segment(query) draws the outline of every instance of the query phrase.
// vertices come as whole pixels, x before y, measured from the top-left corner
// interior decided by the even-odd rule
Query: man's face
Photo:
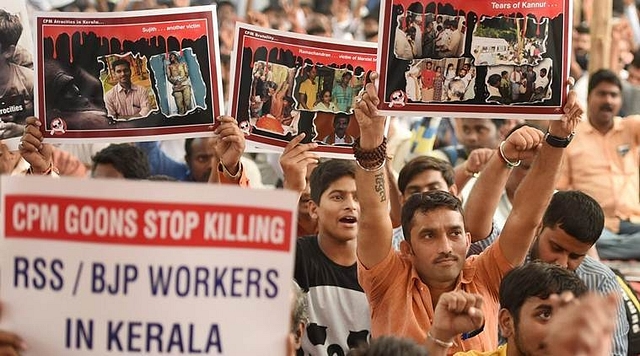
[[[169,58],[170,58],[170,62],[173,63],[177,63],[178,61],[178,59],[176,55],[172,53]]]
[[[339,137],[344,137],[349,123],[349,119],[344,117],[341,117],[337,119],[335,124],[334,125],[334,130],[335,134]]]
[[[548,301],[548,299],[543,299],[536,297],[530,297],[525,300],[519,312],[519,319],[514,328],[511,335],[507,337],[509,348],[513,347],[517,350],[516,354],[524,356],[541,356],[548,355],[549,351],[543,340],[545,340],[548,334],[548,324],[554,312],[554,307]],[[508,311],[502,309],[501,313]]]
[[[414,176],[409,182],[402,193],[402,205],[414,194],[438,190],[443,191],[447,191],[453,194],[456,192],[451,192],[440,171],[431,169],[422,172]]]
[[[463,77],[466,76],[467,72],[467,70],[463,68],[462,67],[459,71],[459,77]]]
[[[311,80],[311,81],[315,80],[315,79],[317,75],[317,69],[314,67],[312,67],[309,71],[308,75]]]
[[[317,219],[319,235],[326,237],[342,241],[349,241],[355,239],[357,235],[358,221],[360,209],[356,194],[356,190],[355,179],[349,176],[345,176],[331,183],[320,197],[320,205],[310,202],[310,208],[311,216]]]
[[[212,167],[212,159],[215,155],[214,141],[213,138],[197,138],[192,141],[191,146],[192,149],[191,156],[184,157],[191,172],[193,179],[198,182],[207,182],[211,173]]]
[[[94,169],[93,169],[90,177],[95,178],[121,179],[124,179],[124,175],[115,168],[112,164],[108,163],[100,163],[95,165]]]
[[[431,62],[427,62],[426,64],[426,68],[427,70],[431,70],[432,66],[432,63]]]
[[[125,85],[130,85],[131,83],[131,70],[129,66],[124,64],[120,64],[115,67],[115,72],[118,83]]]
[[[637,68],[632,65],[630,65],[627,70],[628,70],[628,76],[627,81],[628,83],[637,87],[640,87],[640,68]]]
[[[577,269],[589,251],[591,245],[580,241],[574,237],[566,233],[560,226],[554,228],[548,227],[543,228],[531,247],[531,258],[538,259],[548,263],[555,264],[573,271]]]
[[[621,107],[622,103],[621,93],[619,88],[615,84],[607,82],[601,82],[588,94],[588,117],[589,121],[597,125],[606,125],[612,123],[613,119],[618,113]]]
[[[574,32],[573,41],[574,46],[574,51],[576,56],[582,56],[586,55],[590,51],[591,43],[590,34],[587,33],[585,34]]]
[[[470,152],[478,148],[487,148],[494,149],[498,147],[500,138],[499,133],[494,123],[489,119],[461,118],[461,132],[458,138],[467,151]]]
[[[342,76],[342,77],[341,81],[344,86],[348,85],[349,81],[351,80],[351,76],[347,75],[346,75]]]
[[[454,284],[463,267],[467,250],[470,244],[470,235],[465,233],[463,217],[458,211],[454,211],[447,208],[439,208],[425,213],[417,212],[413,216],[410,232],[410,242],[403,241],[401,248],[404,254],[409,256],[422,281],[428,286]]]

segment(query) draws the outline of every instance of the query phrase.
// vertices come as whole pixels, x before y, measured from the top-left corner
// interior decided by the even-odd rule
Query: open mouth
[[[355,217],[351,216],[347,216],[340,219],[339,218],[339,222],[344,223],[350,224],[354,224],[357,223],[357,219]]]

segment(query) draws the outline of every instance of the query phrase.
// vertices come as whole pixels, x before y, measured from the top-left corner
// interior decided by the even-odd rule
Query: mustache
[[[454,255],[453,254],[452,252],[448,252],[446,253],[440,253],[434,262],[437,263],[447,260],[453,260],[458,261],[458,257]]]
[[[612,105],[608,104],[604,104],[600,106],[600,110],[605,111],[603,110],[613,111],[613,109],[614,109]]]

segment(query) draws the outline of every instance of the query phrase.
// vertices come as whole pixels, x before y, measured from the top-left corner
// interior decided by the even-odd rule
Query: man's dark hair
[[[520,317],[519,313],[523,305],[528,298],[537,297],[541,299],[546,299],[552,294],[559,294],[566,291],[571,291],[577,298],[587,292],[587,288],[583,281],[572,271],[559,266],[539,261],[534,261],[515,268],[506,274],[500,285],[499,298],[501,308],[507,309],[516,323],[517,323]]]
[[[582,34],[590,34],[590,30],[589,25],[585,22],[581,22],[581,23],[577,25],[574,27],[577,33]]]
[[[350,350],[347,354],[347,356],[387,356],[391,355],[398,356],[427,356],[428,354],[427,350],[421,345],[419,345],[411,339],[400,338],[392,336],[383,336],[371,340],[371,344],[362,343],[359,347]]]
[[[0,9],[0,51],[4,51],[11,46],[15,46],[21,36],[23,28],[19,16],[14,14],[9,13],[4,10]]]
[[[349,117],[351,116],[345,113],[336,113],[333,119],[333,126],[336,127],[334,126],[338,123],[338,119],[341,118],[345,118],[347,119],[347,123],[349,123],[351,118]]]
[[[311,198],[316,205],[320,205],[320,200],[323,193],[327,190],[330,185],[341,178],[347,176],[355,179],[355,166],[352,161],[335,159],[330,159],[319,164],[313,171],[309,179],[310,189],[310,194]]]
[[[401,223],[404,237],[406,241],[410,242],[410,233],[414,217],[416,213],[420,213],[424,214],[441,208],[459,212],[462,216],[463,214],[462,202],[456,196],[444,191],[435,190],[422,193],[414,194],[406,201],[402,208],[401,217]]]
[[[120,65],[126,65],[129,69],[131,65],[129,61],[126,60],[121,58],[122,59],[118,59],[112,62],[111,66],[112,70],[114,70],[115,71],[117,66]]]
[[[402,195],[411,180],[412,180],[418,175],[426,171],[431,170],[437,171],[441,173],[448,187],[451,187],[455,182],[455,174],[451,164],[438,158],[427,156],[418,156],[406,163],[399,173],[398,180],[398,186]]]
[[[490,86],[497,87],[500,85],[501,79],[502,79],[500,75],[496,73],[490,75],[487,81]]]
[[[553,196],[543,216],[543,228],[560,228],[569,235],[581,242],[592,245],[597,241],[603,230],[604,226],[604,213],[597,201],[585,193],[578,191],[558,191]]]
[[[612,71],[608,69],[600,69],[591,75],[589,80],[588,89],[588,94],[590,94],[595,87],[604,82],[616,85],[622,91],[622,84],[620,78]]]
[[[101,150],[92,158],[93,163],[92,174],[98,164],[110,164],[127,179],[147,179],[150,174],[150,167],[146,153],[139,148],[133,145],[122,143],[124,144],[112,144]]]
[[[188,138],[186,139],[185,140],[184,147],[186,160],[188,161],[192,154],[192,143],[194,140],[194,138]]]

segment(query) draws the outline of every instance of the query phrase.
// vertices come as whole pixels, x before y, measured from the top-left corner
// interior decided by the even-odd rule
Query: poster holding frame
[[[211,128],[222,111],[221,79],[215,6],[115,13],[37,13],[36,91],[37,95],[36,114],[40,118],[46,139],[50,142],[78,142],[83,140],[128,141],[155,140],[160,136],[178,138],[210,135]]]
[[[258,150],[277,152],[282,150],[292,138],[301,133],[305,133],[304,143],[317,142],[319,146],[315,151],[322,156],[353,159],[352,143],[359,135],[359,130],[353,111],[355,97],[367,82],[368,74],[376,69],[376,48],[374,44],[362,42],[341,42],[334,39],[283,32],[238,23],[236,27],[235,47],[232,56],[229,114],[237,119],[241,128],[247,133],[247,145]]]
[[[381,32],[378,50],[379,94],[381,101],[379,108],[388,115],[426,115],[441,116],[447,114],[486,118],[513,117],[548,119],[560,119],[567,94],[566,80],[569,76],[569,52],[571,37],[572,4],[570,0],[525,1],[503,0],[498,1],[482,0],[469,1],[459,0],[418,1],[412,0],[385,0],[381,7]]]

